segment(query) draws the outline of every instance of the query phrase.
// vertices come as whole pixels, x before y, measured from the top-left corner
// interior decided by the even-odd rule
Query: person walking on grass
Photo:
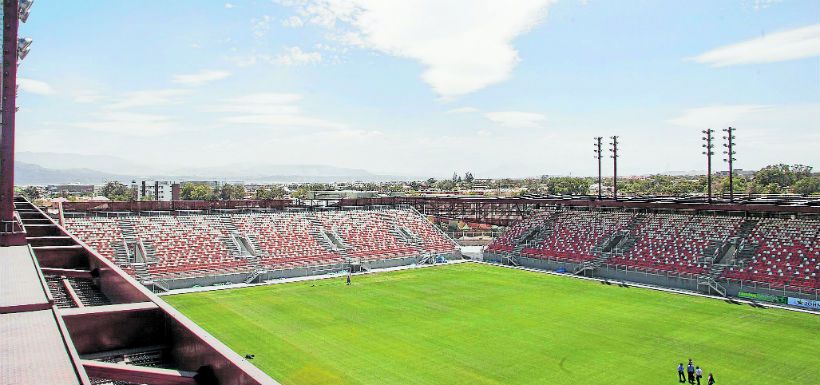
[[[346,285],[351,285],[351,273],[349,272],[346,279]]]
[[[679,380],[680,383],[684,383],[686,382],[686,378],[684,374],[684,364],[680,362],[677,368]]]
[[[688,364],[687,369],[688,382],[691,384],[695,384],[695,379],[694,375],[695,371],[695,368],[693,364],[692,359],[690,359]]]
[[[700,369],[698,365],[696,368],[695,374],[697,385],[700,385],[702,376],[703,376],[703,372],[701,368]]]
[[[707,383],[709,385],[713,385],[715,384],[715,380],[713,374],[711,373],[709,373]]]

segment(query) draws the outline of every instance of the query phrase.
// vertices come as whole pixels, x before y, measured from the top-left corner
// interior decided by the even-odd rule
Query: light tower
[[[735,128],[731,127],[722,130],[727,134],[722,138],[727,141],[722,145],[726,148],[723,152],[726,156],[723,160],[728,163],[729,180],[729,184],[730,202],[733,202],[734,189],[733,188],[733,162],[737,159],[733,157],[736,153],[734,150],[734,140],[736,137],[734,136]]]
[[[613,199],[617,200],[617,169],[618,147],[618,136],[613,136],[609,138],[613,141],[610,142],[611,147],[610,152],[612,153],[611,157],[613,160]]]
[[[706,135],[701,139],[705,142],[702,146],[704,149],[703,153],[707,158],[707,186],[708,192],[707,199],[708,203],[712,203],[712,173],[711,169],[712,161],[712,157],[714,154],[713,150],[714,146],[712,142],[713,139],[712,135],[714,132],[713,128],[701,131]]]
[[[23,59],[28,54],[32,40],[28,38],[18,38],[19,21],[27,21],[33,0],[3,0],[2,5],[2,76],[0,76],[0,85],[2,96],[0,106],[0,245],[7,246],[26,244],[25,233],[19,220],[15,215],[14,206],[14,160],[15,122],[18,61]]]
[[[598,199],[601,200],[602,198],[602,172],[601,163],[603,155],[602,154],[602,137],[594,137],[595,141],[594,145],[595,147],[594,151],[596,155],[594,156],[597,160],[598,174]]]

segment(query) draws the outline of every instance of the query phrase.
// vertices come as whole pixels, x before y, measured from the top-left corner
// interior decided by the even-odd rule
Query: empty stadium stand
[[[580,210],[564,208],[556,211],[540,210],[514,225],[485,248],[490,253],[519,255],[532,258],[597,266],[603,264],[639,271],[687,276],[703,280],[740,281],[755,285],[762,284],[772,288],[809,289],[820,289],[820,220],[804,218],[772,218],[684,213],[647,212],[633,213],[625,211],[595,210]]]
[[[65,218],[66,228],[101,254],[144,282],[151,281],[243,273],[248,274],[268,269],[286,269],[309,266],[340,264],[352,259],[361,262],[407,257],[419,257],[456,252],[456,244],[416,211],[408,208],[387,208],[374,210],[295,211],[285,212],[261,212],[230,214],[216,214],[127,216],[115,218],[93,217]]]
[[[739,257],[736,265],[724,271],[722,277],[728,279],[762,282],[777,288],[785,285],[815,289],[820,288],[820,221],[815,220],[768,218],[763,218],[758,222],[744,241],[749,252],[746,258]]]
[[[679,273],[702,274],[707,272],[707,257],[714,258],[714,254],[718,249],[717,245],[734,235],[742,222],[742,218],[730,217],[713,217],[697,215],[667,214],[656,214],[648,216],[638,223],[634,229],[630,230],[630,235],[637,241],[623,255],[610,258],[607,263],[633,266],[642,269],[667,271]]]
[[[592,260],[598,256],[592,250],[609,236],[625,228],[632,221],[634,214],[623,212],[566,211],[558,214],[553,220],[551,233],[542,242],[523,248],[523,254],[539,258],[548,257],[573,262],[582,262]]]

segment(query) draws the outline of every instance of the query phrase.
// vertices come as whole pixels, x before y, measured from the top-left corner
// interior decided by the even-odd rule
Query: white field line
[[[321,280],[344,277],[348,274],[344,270],[336,273],[323,274],[268,280],[263,282],[251,284],[241,283],[225,285],[199,287],[171,290],[167,292],[156,294],[162,296],[191,293],[254,287],[288,283],[295,282]],[[448,260],[448,263],[424,265],[411,264],[386,268],[372,269],[368,271],[353,273],[352,276],[381,273],[385,272],[450,265],[455,264],[468,262],[468,260]]]
[[[413,264],[386,268],[374,269],[364,272],[360,272],[352,274],[354,276],[412,269],[434,267],[462,263],[474,263],[532,272],[570,278],[601,282],[625,283],[632,287],[661,291],[669,293],[709,298],[724,301],[730,298],[711,295],[684,290],[644,284],[627,281],[618,281],[599,278],[587,277],[519,266],[509,266],[489,262],[470,260],[451,260],[444,264],[421,265]],[[253,284],[240,283],[236,284],[179,289],[157,294],[161,296],[212,291],[234,289],[281,284],[295,282],[323,280],[344,277],[348,274],[343,272],[289,278],[275,279]],[[773,308],[816,315],[820,315],[820,311],[816,311],[762,302],[755,302],[766,308]],[[749,305],[754,302],[738,298],[731,298],[732,301]]]
[[[548,270],[537,269],[519,266],[510,266],[488,262],[480,261],[469,261],[473,263],[483,264],[544,274],[601,282],[620,283],[625,283],[629,285],[627,286],[666,292],[670,293],[708,298],[724,301],[730,299],[735,302],[746,304],[753,304],[753,302],[744,299],[723,297],[711,295],[684,290],[644,284],[627,281],[619,281],[602,278],[584,277],[571,274],[560,273]],[[774,308],[816,315],[820,315],[820,311],[816,311],[781,305],[763,302],[757,302],[755,303],[767,308]]]

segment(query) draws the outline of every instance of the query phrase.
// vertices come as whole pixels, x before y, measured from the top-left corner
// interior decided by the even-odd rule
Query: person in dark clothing
[[[694,374],[695,372],[695,368],[693,364],[691,358],[687,367],[687,372],[688,382],[691,384],[695,384],[695,378]]]
[[[680,362],[677,368],[679,378],[679,382],[681,383],[685,383],[686,382],[686,378],[684,374],[684,364]]]
[[[709,385],[713,385],[715,384],[715,380],[713,374],[711,373],[709,373],[707,383]]]
[[[346,285],[351,285],[351,276],[350,272],[347,276],[346,281]]]

